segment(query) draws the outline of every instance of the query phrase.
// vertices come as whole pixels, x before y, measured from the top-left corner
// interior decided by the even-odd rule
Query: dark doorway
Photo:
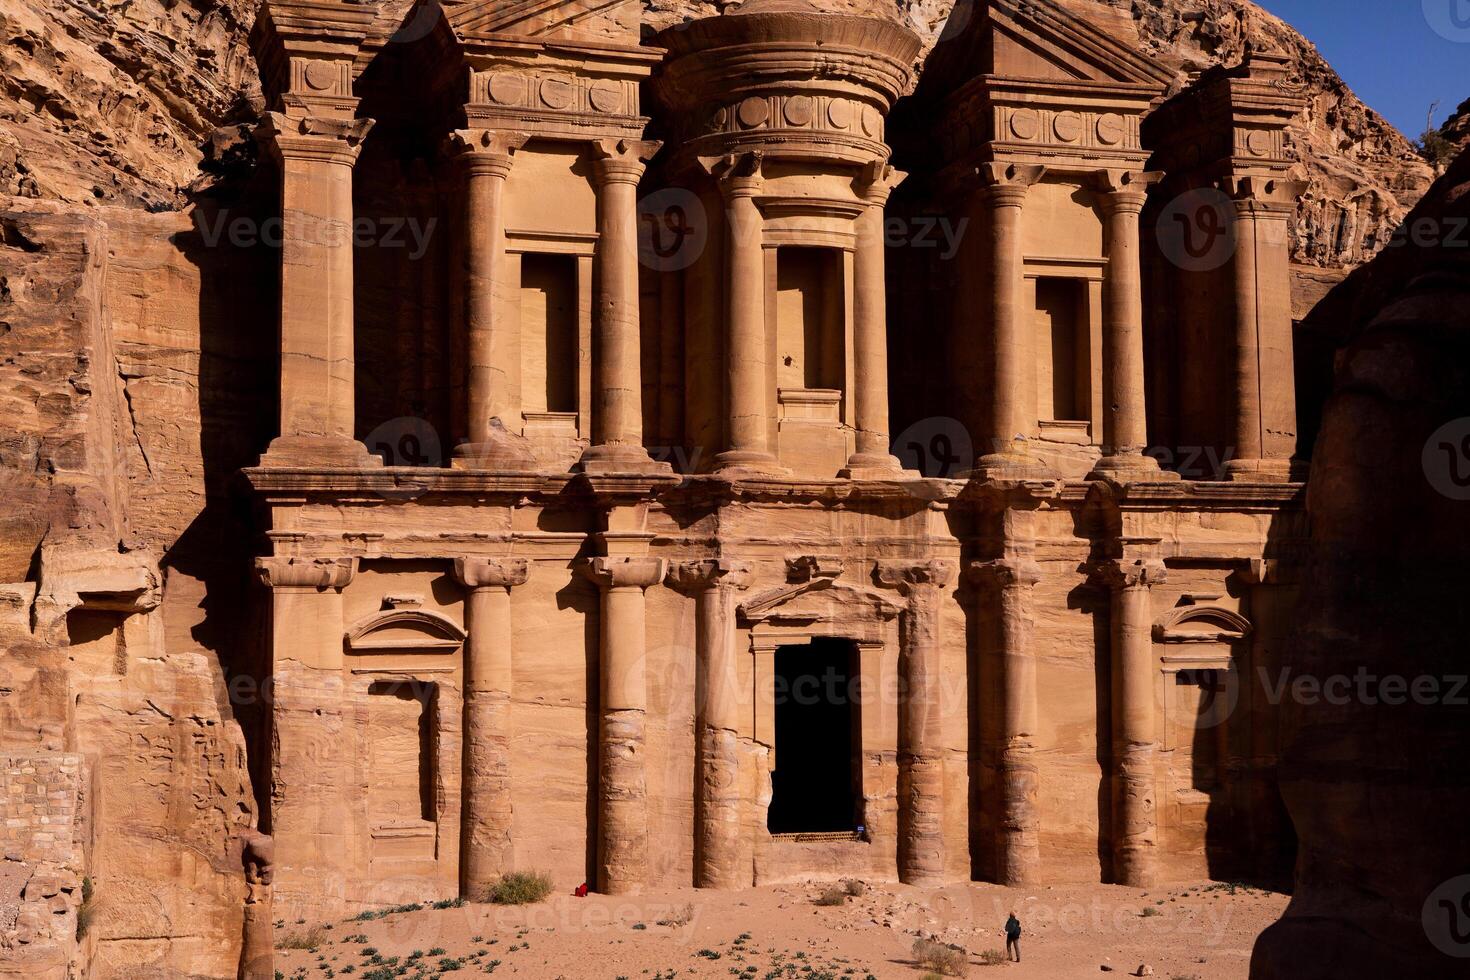
[[[855,648],[849,640],[818,639],[807,645],[778,648],[775,657],[775,768],[772,774],[772,798],[768,815],[768,829],[775,834],[851,832],[858,826],[859,772],[857,755],[859,714],[854,700]]]

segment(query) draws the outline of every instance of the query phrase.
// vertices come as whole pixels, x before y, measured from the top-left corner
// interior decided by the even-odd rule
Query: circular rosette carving
[[[864,105],[862,113],[862,125],[864,133],[868,136],[876,139],[881,137],[882,127],[882,115],[876,107],[869,105]]]
[[[794,96],[786,100],[783,109],[783,113],[786,123],[795,127],[805,127],[811,123],[814,112],[812,98],[805,96]]]
[[[1105,146],[1116,146],[1122,142],[1126,133],[1126,128],[1122,117],[1114,113],[1108,113],[1101,116],[1096,122],[1096,130],[1099,141]]]
[[[492,76],[489,81],[487,88],[487,93],[491,101],[500,105],[522,105],[525,101],[527,90],[527,79],[522,75],[505,73]]]
[[[1083,120],[1079,114],[1069,111],[1060,113],[1056,116],[1053,122],[1053,131],[1057,139],[1064,143],[1075,143],[1083,136]]]
[[[827,114],[829,124],[835,129],[844,130],[849,129],[852,123],[853,112],[851,103],[841,100],[833,100],[829,104]]]
[[[562,76],[552,76],[542,80],[540,87],[540,94],[541,100],[547,107],[557,110],[564,110],[571,106],[575,93],[574,85],[569,78]]]
[[[1030,141],[1035,139],[1040,135],[1041,127],[1039,114],[1035,110],[1022,108],[1014,111],[1010,121],[1010,128],[1013,135],[1018,139],[1024,141]]]
[[[313,61],[306,65],[303,74],[303,80],[308,87],[316,91],[323,91],[333,87],[337,78],[337,71],[333,65],[320,61]]]
[[[1254,130],[1249,133],[1246,139],[1246,146],[1251,154],[1260,157],[1266,156],[1270,153],[1272,140],[1270,134],[1262,130]]]
[[[742,126],[749,128],[756,128],[762,126],[769,120],[770,112],[770,107],[767,101],[761,98],[751,97],[744,100],[740,105],[737,111],[737,117]]]
[[[594,110],[604,113],[613,113],[623,111],[623,94],[621,86],[616,82],[606,79],[602,79],[592,84],[589,90],[589,102]]]

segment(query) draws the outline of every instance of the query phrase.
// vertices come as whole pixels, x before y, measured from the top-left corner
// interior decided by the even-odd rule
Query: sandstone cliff
[[[1291,679],[1310,678],[1334,696],[1289,696],[1283,701],[1281,787],[1300,841],[1295,892],[1286,916],[1262,935],[1255,950],[1252,980],[1361,976],[1464,977],[1464,912],[1470,891],[1470,845],[1457,824],[1470,800],[1470,759],[1464,748],[1470,720],[1464,689],[1470,555],[1470,283],[1470,153],[1465,153],[1409,218],[1424,233],[1389,248],[1328,296],[1318,310],[1337,330],[1336,387],[1326,407],[1310,478],[1311,556],[1300,602],[1300,625],[1285,662]]]

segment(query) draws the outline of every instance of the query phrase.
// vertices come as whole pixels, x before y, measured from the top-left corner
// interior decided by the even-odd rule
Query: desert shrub
[[[983,965],[990,966],[1000,965],[1006,961],[1006,956],[1000,949],[990,948],[979,954],[980,959]]]
[[[1161,913],[1159,909],[1153,906],[1146,906],[1141,911],[1141,915],[1144,917],[1153,917],[1161,915]]]
[[[492,888],[489,897],[492,903],[504,905],[516,905],[533,904],[544,900],[551,892],[553,887],[549,875],[541,872],[511,872],[501,877]]]
[[[923,938],[915,939],[912,949],[912,955],[921,967],[945,976],[961,976],[966,972],[967,956],[964,949]]]
[[[325,930],[318,924],[308,929],[286,934],[276,942],[276,947],[281,949],[314,950],[327,941]]]
[[[856,879],[848,879],[843,882],[843,888],[849,896],[859,897],[866,893],[866,886],[864,882]]]
[[[815,904],[822,906],[839,906],[844,905],[849,894],[844,888],[836,886],[829,886],[823,890],[815,900]]]
[[[90,876],[84,876],[81,885],[82,897],[77,912],[76,937],[78,941],[82,940],[88,933],[95,919],[96,909],[94,898],[94,885]]]

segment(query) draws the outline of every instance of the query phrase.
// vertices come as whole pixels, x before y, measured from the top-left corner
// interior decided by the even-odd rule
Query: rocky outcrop
[[[253,440],[250,425],[220,426],[200,388],[219,387],[240,411],[255,412],[230,386],[268,392],[246,355],[221,371],[231,352],[218,335],[211,291],[198,288],[201,269],[232,250],[204,248],[185,216],[105,207],[80,214],[69,204],[31,202],[0,211],[0,407],[8,421],[0,438],[0,629],[0,800],[7,809],[0,865],[0,976],[67,978],[90,963],[93,977],[133,977],[146,967],[192,975],[233,976],[246,894],[237,837],[255,822],[255,804],[237,712],[259,710],[250,697],[232,698],[229,686],[244,589],[217,588],[205,609],[206,584],[236,561],[242,586],[246,559],[229,556],[216,514],[223,481],[212,463],[238,469],[229,439]],[[218,299],[235,313],[247,299],[224,295]],[[232,287],[251,295],[256,280],[247,275]]]
[[[1318,307],[1338,328],[1336,388],[1327,404],[1308,487],[1313,549],[1299,608],[1302,623],[1286,658],[1281,787],[1301,843],[1294,896],[1284,918],[1261,936],[1255,951],[1252,980],[1372,976],[1463,977],[1470,889],[1470,843],[1457,825],[1470,803],[1470,713],[1465,685],[1470,608],[1463,599],[1470,580],[1470,329],[1470,153],[1456,163],[1408,219],[1412,234],[1353,275]]]

